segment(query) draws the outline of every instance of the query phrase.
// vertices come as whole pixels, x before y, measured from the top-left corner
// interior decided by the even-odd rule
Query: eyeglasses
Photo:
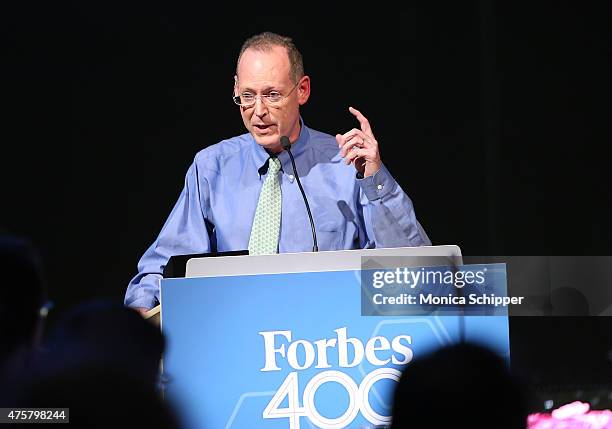
[[[277,106],[281,104],[294,90],[298,86],[299,82],[285,95],[283,95],[278,91],[271,91],[265,94],[259,95],[254,94],[250,92],[243,92],[242,94],[238,95],[232,97],[235,104],[242,107],[248,108],[254,106],[258,98],[262,100],[266,105],[271,106]]]

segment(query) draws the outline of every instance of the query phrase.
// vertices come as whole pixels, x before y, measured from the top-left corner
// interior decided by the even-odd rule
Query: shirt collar
[[[268,160],[270,156],[266,150],[255,142],[255,141],[251,134],[253,160],[255,168],[257,169],[259,178],[266,174],[268,166]],[[291,151],[295,158],[299,157],[307,148],[310,138],[310,134],[301,117],[300,118],[300,134],[298,138],[291,146]],[[282,170],[288,172],[292,171],[291,162],[287,151],[283,151],[277,155],[282,165]]]

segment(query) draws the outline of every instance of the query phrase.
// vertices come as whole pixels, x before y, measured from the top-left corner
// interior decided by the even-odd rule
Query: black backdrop
[[[312,97],[301,113],[310,127],[333,134],[357,126],[347,109],[350,104],[365,112],[380,143],[383,160],[414,201],[418,216],[435,244],[457,243],[467,255],[610,255],[608,160],[603,149],[610,141],[609,121],[610,31],[604,10],[578,5],[531,5],[484,0],[455,2],[411,2],[403,6],[335,12],[303,5],[262,13],[240,8],[215,12],[204,4],[176,5],[109,6],[108,2],[86,2],[68,7],[44,3],[15,6],[1,14],[2,31],[8,47],[2,63],[5,111],[2,138],[2,215],[0,229],[29,237],[42,250],[56,314],[89,297],[110,297],[120,301],[140,255],[154,239],[180,192],[186,170],[198,149],[244,131],[240,116],[230,99],[237,51],[245,37],[267,29],[292,36],[304,55],[306,71],[312,78]],[[539,381],[595,379],[610,373],[611,325],[608,318],[572,319],[513,318],[511,328],[514,365]]]

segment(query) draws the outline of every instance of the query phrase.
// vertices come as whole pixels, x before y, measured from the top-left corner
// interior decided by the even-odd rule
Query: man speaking
[[[186,175],[184,189],[159,235],[139,261],[137,275],[131,280],[126,293],[125,304],[143,311],[153,307],[158,303],[161,274],[170,257],[176,255],[249,249],[250,254],[311,251],[314,247],[311,223],[299,186],[299,180],[310,205],[319,250],[332,250],[430,245],[430,241],[416,218],[412,203],[381,162],[377,141],[365,116],[353,107],[348,108],[360,124],[358,128],[333,136],[308,128],[300,116],[299,107],[306,103],[310,94],[310,78],[304,74],[302,57],[290,38],[267,32],[249,38],[243,45],[237,61],[233,100],[239,107],[244,124],[249,133],[228,139],[204,149],[197,154]],[[282,149],[281,136],[293,155],[299,178],[295,176],[288,150]]]

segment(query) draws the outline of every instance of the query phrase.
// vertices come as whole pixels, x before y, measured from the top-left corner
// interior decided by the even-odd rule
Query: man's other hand
[[[145,315],[150,309],[141,307],[132,307],[132,309],[137,311],[138,312],[144,317]]]

